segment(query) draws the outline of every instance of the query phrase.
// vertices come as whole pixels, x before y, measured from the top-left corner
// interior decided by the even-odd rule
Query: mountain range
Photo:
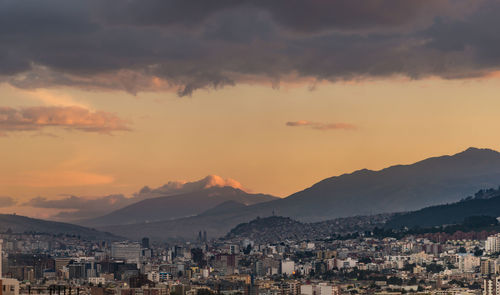
[[[163,220],[158,220],[158,215],[154,215],[156,221],[151,222],[144,220],[148,215],[149,206],[130,207],[125,218],[132,221],[142,220],[142,222],[131,224],[93,223],[98,228],[128,237],[135,238],[146,235],[156,239],[193,239],[199,230],[206,230],[211,237],[220,237],[236,225],[260,217],[270,216],[274,214],[293,218],[303,222],[312,222],[350,216],[409,211],[440,204],[454,202],[482,188],[495,187],[500,183],[500,153],[489,149],[470,148],[462,152],[449,156],[434,157],[409,165],[398,165],[375,171],[365,169],[346,174],[325,179],[304,190],[282,199],[269,198],[268,202],[258,202],[252,205],[241,204],[237,199],[224,198],[232,203],[220,202],[218,206],[207,208],[207,211],[192,216],[173,219],[171,214],[164,214]],[[158,212],[171,212],[178,211],[185,215],[183,207],[161,207]],[[190,202],[184,202],[182,206],[195,207],[199,210],[203,209]],[[183,199],[179,194],[178,199]]]
[[[78,223],[87,226],[99,226],[120,225],[140,223],[148,223],[158,221],[170,220],[197,215],[207,210],[229,201],[237,203],[244,206],[247,206],[279,199],[271,195],[259,194],[253,194],[247,193],[240,189],[228,186],[222,187],[213,187],[203,188],[197,191],[151,198],[140,201],[100,217],[82,221]]]
[[[57,235],[62,235],[77,236],[85,240],[117,240],[122,238],[108,232],[104,232],[72,224],[59,222],[49,221],[10,214],[0,214],[0,232],[25,233],[35,233]]]

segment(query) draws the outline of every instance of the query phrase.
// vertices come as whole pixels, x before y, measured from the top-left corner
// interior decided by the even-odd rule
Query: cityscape
[[[0,295],[500,295],[500,0],[0,0]]]
[[[482,231],[473,236],[462,233],[452,237],[438,234],[405,235],[399,238],[377,236],[376,231],[366,231],[356,236],[339,238],[325,237],[318,239],[287,239],[270,242],[257,242],[241,235],[220,239],[211,239],[202,231],[193,242],[170,244],[152,242],[147,236],[139,241],[118,241],[86,240],[75,236],[8,232],[2,234],[3,243],[2,280],[3,294],[174,294],[396,294],[407,293],[430,294],[495,294],[500,282],[496,276],[500,269],[500,234],[492,234]],[[281,219],[273,216],[262,219]]]

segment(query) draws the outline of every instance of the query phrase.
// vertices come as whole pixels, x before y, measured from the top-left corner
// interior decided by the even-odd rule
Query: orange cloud
[[[52,127],[62,128],[68,130],[75,130],[108,134],[114,131],[130,131],[126,121],[111,113],[102,111],[94,111],[78,106],[39,106],[37,107],[29,107],[16,109],[9,107],[0,107],[0,134],[4,135],[11,132],[26,131],[39,131],[45,128]]]
[[[356,126],[348,123],[327,123],[315,122],[304,120],[301,120],[297,121],[291,121],[286,123],[286,126],[293,127],[306,127],[317,130],[337,130],[335,129],[351,130],[356,129]]]
[[[241,183],[233,179],[229,178],[225,179],[217,175],[210,175],[201,180],[205,182],[205,184],[204,188],[218,187],[222,187],[229,186],[234,188],[243,189]]]
[[[228,186],[242,190],[246,190],[241,184],[241,183],[233,179],[229,178],[224,178],[217,175],[209,175],[204,178],[200,180],[191,182],[181,181],[170,181],[166,184],[158,188],[152,189],[147,186],[141,189],[138,193],[134,194],[135,197],[148,198],[152,195],[157,195],[161,196],[178,194],[192,192],[214,187],[223,187]]]

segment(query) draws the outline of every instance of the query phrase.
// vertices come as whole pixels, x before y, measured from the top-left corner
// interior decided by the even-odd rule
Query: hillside
[[[225,237],[227,239],[231,239],[238,238],[242,239],[247,238],[251,240],[260,242],[262,240],[267,240],[271,238],[275,241],[283,241],[287,239],[295,239],[301,236],[308,237],[312,235],[320,236],[315,231],[313,226],[309,224],[299,222],[287,217],[271,216],[272,217],[258,218],[246,223],[240,224],[231,230]]]
[[[261,194],[249,194],[237,188],[227,186],[225,187],[213,187],[202,189],[192,192],[168,196],[146,199],[130,205],[100,217],[80,222],[80,224],[87,226],[103,226],[139,223],[147,222],[148,223],[166,220],[171,220],[196,215],[226,202],[234,202],[242,205],[243,207],[277,199],[277,198],[269,195]]]
[[[0,232],[5,232],[10,231],[14,233],[21,233],[30,232],[56,235],[60,234],[65,235],[78,236],[86,240],[116,240],[120,238],[112,234],[76,225],[65,223],[49,221],[31,218],[23,216],[7,214],[0,214]]]
[[[459,224],[468,218],[475,216],[490,216],[495,218],[500,216],[500,189],[496,190],[480,191],[473,196],[461,201],[449,204],[428,207],[417,211],[394,215],[387,223],[385,228],[397,228],[406,227],[410,228],[419,227],[431,227],[444,225]]]
[[[224,239],[234,239],[238,240],[249,239],[256,242],[269,243],[277,243],[287,239],[302,240],[311,240],[328,239],[339,235],[343,235],[351,233],[367,231],[382,226],[390,215],[376,215],[374,216],[363,216],[344,218],[312,223],[305,223],[297,221],[287,217],[274,216],[263,218],[258,218],[246,223],[239,224],[235,228],[231,229]]]
[[[109,226],[102,229],[134,239],[139,239],[145,235],[154,240],[167,241],[187,241],[194,240],[200,230],[206,230],[210,239],[223,237],[230,238],[249,238],[255,241],[268,242],[276,242],[277,240],[291,238],[314,239],[327,238],[333,235],[364,231],[382,227],[393,214],[381,214],[370,216],[359,216],[335,219],[312,223],[305,223],[294,220],[288,217],[273,216],[263,217],[256,217],[248,220],[248,215],[241,215],[239,211],[233,209],[233,203],[226,203],[197,216],[166,221],[151,223],[134,224],[126,226]]]

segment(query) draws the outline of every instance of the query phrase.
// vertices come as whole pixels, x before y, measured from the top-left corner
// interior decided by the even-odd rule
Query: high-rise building
[[[487,237],[485,244],[485,251],[488,255],[489,254],[500,252],[500,234],[495,234],[497,235],[494,235]]]
[[[471,254],[458,254],[458,268],[460,272],[474,272],[476,268],[480,266],[480,258],[475,256]]]
[[[283,260],[281,263],[281,273],[284,274],[289,275],[293,275],[295,271],[295,264],[293,260]]]
[[[111,251],[111,255],[113,259],[120,259],[128,261],[133,261],[137,262],[140,260],[141,252],[141,245],[137,243],[120,242],[116,242],[112,244]]]
[[[497,262],[496,260],[488,259],[482,259],[480,263],[480,273],[483,275],[492,275],[496,274],[497,270]]]
[[[144,237],[142,240],[142,248],[144,248],[149,249],[150,247],[150,241],[148,237]]]
[[[67,267],[71,260],[71,258],[55,258],[55,269],[57,277],[62,276],[62,273],[63,267]]]
[[[15,279],[8,278],[4,278],[2,272],[2,263],[0,263],[0,294],[5,295],[19,295],[19,281]],[[4,260],[3,259],[3,240],[0,239],[0,261]]]
[[[500,277],[494,277],[490,279],[485,279],[483,283],[483,295],[500,295]]]

